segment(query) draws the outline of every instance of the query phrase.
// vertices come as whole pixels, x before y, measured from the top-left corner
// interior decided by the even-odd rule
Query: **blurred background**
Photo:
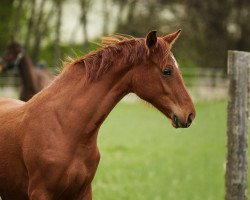
[[[57,74],[66,56],[76,57],[81,56],[97,48],[96,42],[101,36],[116,33],[128,34],[137,37],[143,37],[152,29],[157,29],[160,36],[169,33],[181,28],[183,33],[174,46],[173,51],[179,64],[187,86],[196,104],[197,116],[195,122],[188,130],[175,130],[165,118],[157,111],[130,96],[118,105],[107,119],[101,130],[99,141],[102,157],[94,183],[94,199],[99,200],[125,199],[186,200],[214,200],[223,199],[224,193],[224,183],[226,144],[226,129],[227,79],[227,51],[231,49],[245,51],[250,51],[250,0],[223,0],[217,1],[205,0],[201,1],[197,0],[0,0],[0,57],[4,54],[7,45],[12,41],[17,41],[25,48],[35,65],[41,63],[46,66],[53,74]],[[0,96],[18,98],[20,87],[20,76],[16,68],[0,74]]]
[[[197,87],[193,92],[196,97],[212,98],[209,93],[213,93],[212,97],[220,98],[225,96],[225,86],[227,54],[227,50],[232,49],[247,51],[250,49],[250,42],[249,38],[250,32],[249,20],[250,14],[250,2],[247,0],[230,0],[212,1],[206,0],[202,1],[194,0],[0,0],[0,55],[2,55],[8,44],[13,40],[22,44],[31,57],[34,64],[41,63],[46,64],[51,71],[55,71],[56,67],[60,67],[66,55],[79,56],[98,47],[92,43],[102,36],[114,33],[121,33],[131,35],[137,37],[144,37],[151,29],[156,29],[160,35],[172,32],[179,28],[183,30],[181,37],[175,45],[174,52],[181,67],[187,85]],[[18,86],[18,76],[15,80],[8,78],[8,84]],[[0,86],[5,85],[7,79],[0,79]],[[202,89],[206,86],[206,90]]]
[[[194,0],[1,0],[0,5],[0,55],[2,55],[8,44],[13,40],[22,44],[31,57],[34,64],[41,63],[46,64],[52,71],[61,66],[61,61],[66,57],[64,55],[79,56],[98,47],[92,43],[102,36],[114,33],[121,33],[131,35],[137,37],[144,37],[151,29],[156,29],[160,35],[172,32],[179,28],[183,30],[181,37],[175,45],[174,52],[181,67],[188,86],[197,86],[195,93],[196,96],[210,98],[209,91],[217,94],[212,96],[219,98],[225,94],[223,87],[225,87],[224,79],[226,75],[227,50],[232,49],[247,51],[250,49],[250,42],[249,38],[250,32],[249,20],[250,16],[250,2],[247,0],[230,0],[212,1],[206,0],[202,1]],[[9,80],[9,83],[17,84],[17,82]],[[198,87],[207,87],[206,91]],[[215,92],[212,87],[218,87]],[[1,85],[6,84],[1,81]]]

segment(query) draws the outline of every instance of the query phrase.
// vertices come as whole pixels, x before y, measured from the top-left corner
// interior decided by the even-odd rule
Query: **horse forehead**
[[[170,57],[173,62],[175,66],[175,67],[179,68],[178,64],[172,52],[170,53]]]

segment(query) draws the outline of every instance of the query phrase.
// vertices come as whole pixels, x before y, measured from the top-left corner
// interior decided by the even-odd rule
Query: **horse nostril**
[[[190,113],[187,120],[187,126],[190,126],[192,122],[192,115],[194,114]]]
[[[183,128],[187,128],[191,125],[193,118],[193,114],[191,114],[193,113],[189,114],[186,122],[181,122],[179,118],[178,119],[177,115],[173,115],[173,118],[172,119],[174,124],[176,128],[181,128],[179,127]]]
[[[173,117],[173,120],[176,126],[176,128],[179,128],[180,127],[179,122],[179,120],[177,116],[175,114]]]

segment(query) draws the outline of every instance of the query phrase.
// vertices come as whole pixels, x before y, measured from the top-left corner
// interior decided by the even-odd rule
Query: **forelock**
[[[158,37],[158,41],[154,51],[154,55],[156,58],[156,64],[157,62],[160,66],[164,66],[168,63],[168,59],[170,52],[170,45],[164,41],[161,37]]]

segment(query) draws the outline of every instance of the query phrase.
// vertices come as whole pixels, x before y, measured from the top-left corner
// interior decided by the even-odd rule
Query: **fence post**
[[[248,122],[248,102],[249,80],[250,57],[250,53],[245,52],[233,51],[228,51],[228,74],[230,83],[229,86],[228,116],[227,127],[228,128],[227,133],[228,138],[227,145],[227,162],[225,180],[226,178],[226,189],[225,200],[247,200],[247,144]]]

